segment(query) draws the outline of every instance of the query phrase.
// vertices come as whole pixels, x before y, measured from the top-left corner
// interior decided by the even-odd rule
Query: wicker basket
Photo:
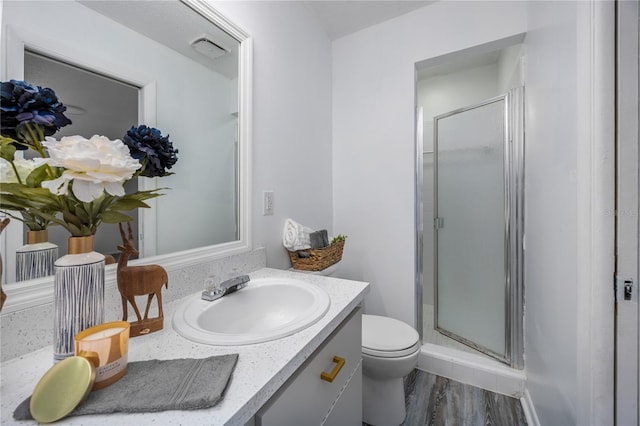
[[[343,240],[334,243],[324,248],[293,251],[288,251],[291,262],[294,269],[309,271],[319,271],[325,269],[341,260],[345,241]],[[309,253],[309,257],[299,257],[305,253]]]

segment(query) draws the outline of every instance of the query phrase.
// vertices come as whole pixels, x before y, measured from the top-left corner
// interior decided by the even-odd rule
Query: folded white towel
[[[291,219],[286,219],[284,228],[283,239],[283,245],[287,250],[292,251],[308,249],[311,247],[309,234],[314,231],[313,230],[296,222]]]

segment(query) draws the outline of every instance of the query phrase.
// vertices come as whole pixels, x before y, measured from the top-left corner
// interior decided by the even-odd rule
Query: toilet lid
[[[362,317],[362,339],[363,353],[367,353],[375,356],[404,356],[418,349],[419,343],[419,336],[417,332],[414,328],[403,322],[392,318],[381,316],[364,314]]]

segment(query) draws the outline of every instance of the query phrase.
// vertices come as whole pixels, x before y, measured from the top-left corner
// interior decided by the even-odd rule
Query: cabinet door
[[[324,426],[362,425],[362,365],[360,364],[336,402],[330,413],[322,424]]]
[[[352,375],[359,368],[361,361],[361,309],[357,308],[341,325],[300,368],[256,415],[256,426],[295,426],[320,425],[331,410],[334,403]],[[331,383],[321,379],[321,372],[330,372],[335,368],[334,355],[345,359],[345,364]],[[358,404],[352,408],[361,413],[361,395]]]

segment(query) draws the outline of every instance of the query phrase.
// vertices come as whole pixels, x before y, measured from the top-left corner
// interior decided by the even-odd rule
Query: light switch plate
[[[274,209],[274,192],[272,191],[263,191],[263,215],[273,215]]]

